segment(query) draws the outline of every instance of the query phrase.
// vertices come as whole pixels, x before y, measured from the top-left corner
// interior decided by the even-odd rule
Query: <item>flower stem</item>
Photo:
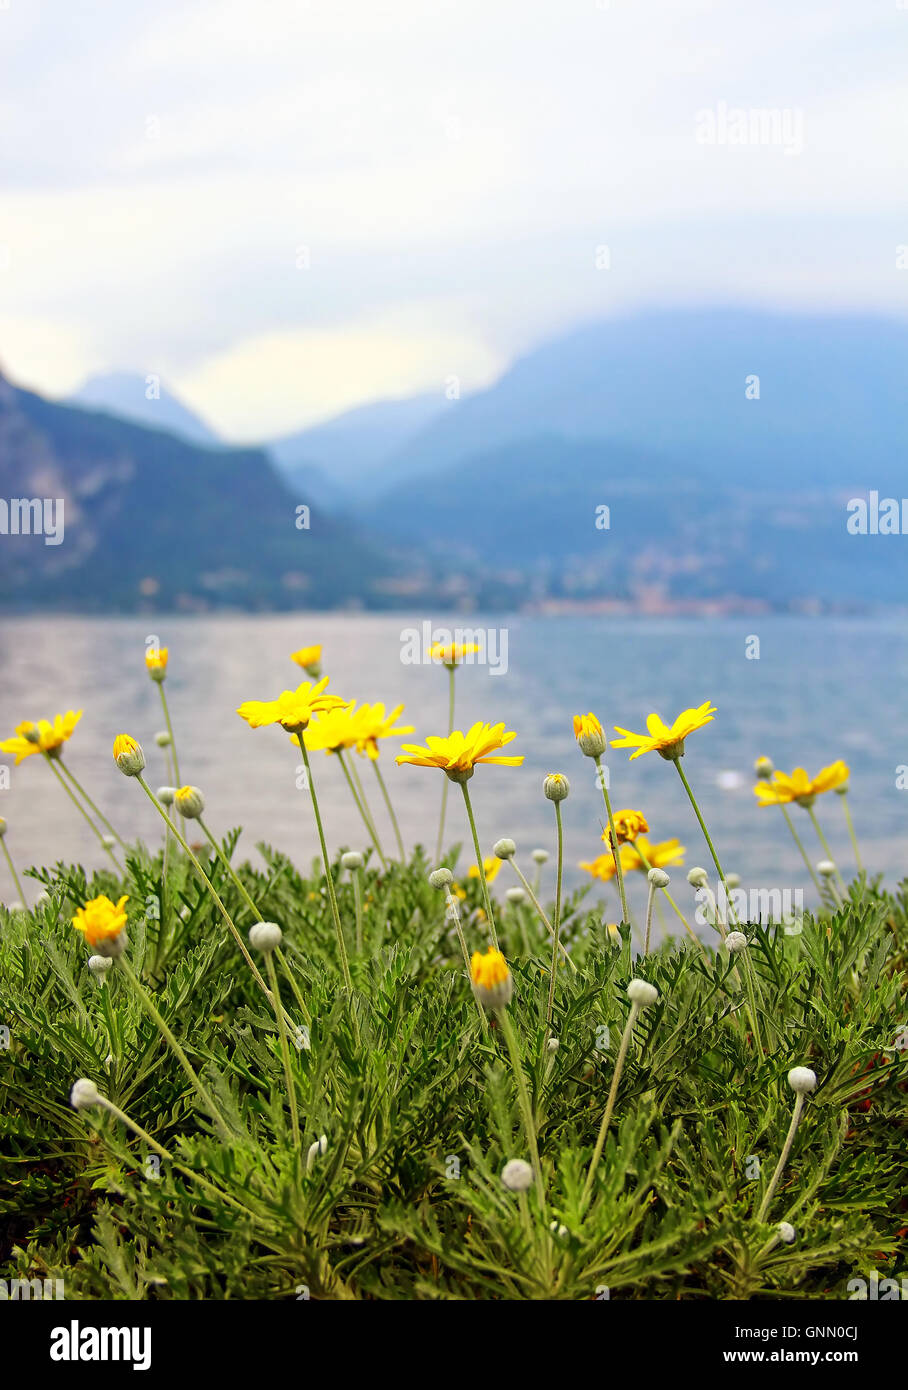
[[[758,1052],[762,1055],[764,1049],[759,1024],[754,983],[754,971],[753,964],[750,958],[749,948],[742,952],[744,959],[744,973],[750,1008],[751,1019],[755,1042]]]
[[[822,887],[809,856],[797,832],[785,805],[780,804],[780,808],[793,838],[800,852],[818,893],[822,898]]]
[[[545,1211],[545,1192],[540,1161],[534,1116],[515,1030],[505,1007],[496,1012],[511,1060],[527,1144],[530,1152],[540,1210]]]
[[[552,957],[546,1015],[547,1030],[551,1027],[553,1012],[555,987],[558,958],[558,949],[560,942],[562,883],[563,873],[563,827],[560,801],[555,801],[557,852],[556,875],[556,891],[554,912]]]
[[[479,874],[492,945],[497,950],[499,945],[484,866],[470,797],[466,781],[459,782],[462,791],[472,836]]]
[[[467,981],[471,982],[471,975],[470,958],[460,919],[458,900],[447,887],[446,892],[446,915],[454,924],[465,963]],[[486,1032],[488,1025],[485,1012],[479,999],[471,987],[471,992],[479,1014],[482,1030]]]
[[[389,815],[397,842],[401,863],[405,862],[406,854],[399,825],[388,790],[380,770],[378,759],[372,759],[372,763]]]
[[[230,1144],[232,1137],[230,1131],[217,1106],[199,1078],[180,1045],[135,974],[126,956],[122,954],[118,959],[118,963],[129,982],[142,1007],[152,1020],[173,1051],[198,1097],[211,1116],[222,1140]]]
[[[623,1070],[634,1026],[641,1006],[636,1002],[632,1002],[627,1021],[621,1039],[619,1050],[603,1116],[580,1202],[581,1209],[585,1208],[591,1195],[596,1169],[601,1158],[617,1095],[618,1087]]]
[[[790,1153],[803,1108],[805,1097],[804,1092],[798,1092],[796,1096],[792,1117],[788,1132],[779,1161],[764,1195],[757,1216],[757,1221],[763,1221]]]
[[[328,894],[337,940],[342,973],[347,990],[352,994],[353,987],[350,972],[346,945],[339,913],[334,884],[320,812],[308,755],[302,732],[300,730],[297,735],[307,775],[307,779],[320,845]],[[358,1024],[355,1009],[351,998],[350,1007],[354,1031],[359,1041]]]
[[[286,1023],[283,1009],[280,1005],[280,994],[272,952],[268,951],[266,955],[266,965],[269,981],[274,997],[281,1051],[291,1119],[292,1142],[295,1149],[299,1149],[300,1135],[294,1079],[292,1073]]]
[[[380,844],[376,822],[371,810],[365,790],[356,765],[356,760],[351,758],[350,769],[363,809],[374,834],[384,867],[387,868],[387,862]]]
[[[601,764],[601,758],[598,754],[595,758],[598,779],[603,795],[609,827],[609,846],[611,850],[615,866],[624,923],[630,923],[625,890],[623,872],[617,835],[608,791],[606,773]]]
[[[440,860],[442,856],[448,792],[449,788],[449,779],[445,778],[443,788],[436,851],[436,863]],[[448,737],[452,734],[454,727],[455,687],[455,667],[452,663],[448,668],[449,680],[449,702]]]
[[[76,789],[90,809],[116,840],[125,853],[127,849],[126,844],[107,818],[101,812],[67,765],[61,758],[59,762],[59,767]]]
[[[540,919],[551,936],[554,938],[554,929],[538,899],[536,889],[532,887],[518,866],[515,859],[511,857],[509,861],[520,882],[527,893]],[[564,960],[568,963],[576,973],[577,966],[562,943],[559,940],[558,947]],[[540,875],[536,874],[537,881]]]
[[[251,912],[254,921],[262,921],[262,914],[237,874],[222,848],[200,816],[196,820],[214,850],[217,857]],[[275,953],[305,1020],[308,1024],[311,1019],[288,963],[281,949],[277,948]],[[279,995],[275,995],[271,1001],[276,1014],[279,1006],[286,1021],[295,1028],[295,1022],[287,1015],[282,1003],[279,1003]]]
[[[679,919],[690,937],[708,959],[708,954],[702,942],[689,924],[686,918],[669,892],[666,888],[662,893]],[[648,872],[652,867],[641,849],[639,841],[633,841],[633,847]]]
[[[847,792],[842,791],[840,794],[850,838],[857,866],[859,873],[863,875],[865,872],[861,858],[854,826],[849,806]]]
[[[156,682],[158,687],[166,726],[170,739],[169,749],[173,765],[176,787],[178,788],[183,785],[180,773],[176,745],[163,681]],[[180,823],[184,836],[186,829],[185,820],[180,816]]]
[[[125,871],[110,848],[104,844],[104,837],[63,777],[53,758],[45,754],[46,760],[62,787],[91,828],[115,866],[119,875],[124,875]]]
[[[382,864],[383,868],[387,869],[387,862],[384,856],[378,837],[376,829],[360,798],[348,767],[343,755],[343,750],[337,749],[337,756],[349,788],[369,836]]]
[[[822,847],[828,859],[836,865],[835,872],[842,893],[847,895],[847,889],[843,878],[837,866],[836,861],[820,825],[814,809],[812,805],[806,808]]]
[[[361,872],[358,868],[354,868],[351,874],[355,909],[355,943],[357,955],[361,955],[363,950],[363,912],[361,878]]]
[[[680,757],[676,757],[672,759],[694,810],[724,889],[726,911],[737,925],[738,919],[732,904],[730,894],[724,872],[697,802],[681,765]]]
[[[145,780],[140,774],[135,779],[145,792],[183,849],[209,893],[226,925],[237,944],[256,981],[271,1004],[272,997],[265,981],[254,962],[242,937],[225,906],[198,859],[183,836],[153,793]]]
[[[27,906],[27,901],[20,881],[4,838],[3,837],[0,841],[5,859],[15,886],[18,896],[23,905]]]
[[[652,881],[648,881],[648,891],[645,924],[644,942],[643,951],[644,957],[649,954],[652,920],[656,891],[656,886]]]

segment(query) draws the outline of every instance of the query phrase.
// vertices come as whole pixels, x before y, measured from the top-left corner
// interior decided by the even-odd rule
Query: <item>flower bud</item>
[[[516,1192],[526,1191],[534,1183],[532,1166],[522,1159],[512,1159],[505,1164],[501,1174],[501,1182],[509,1191]]]
[[[519,905],[526,900],[526,894],[523,888],[515,886],[506,890],[506,897],[509,902]]]
[[[796,1232],[794,1227],[788,1222],[783,1221],[778,1224],[778,1232],[780,1240],[785,1243],[792,1243],[796,1237]]]
[[[549,774],[544,780],[543,787],[545,797],[554,802],[560,802],[568,796],[570,789],[568,780],[562,773]]]
[[[772,777],[774,770],[774,765],[771,759],[765,756],[757,757],[754,766],[754,770],[758,778],[762,780],[768,780]]]
[[[155,742],[158,747],[163,748],[170,746],[172,741],[170,733],[165,730],[163,731],[158,731],[154,736]]]
[[[687,880],[692,886],[699,887],[708,885],[708,875],[705,869],[695,866],[690,869],[687,874]]]
[[[725,943],[726,947],[730,953],[736,953],[744,950],[747,946],[747,937],[742,933],[737,931],[733,931],[728,933],[725,939]]]
[[[361,869],[364,864],[364,856],[359,851],[348,851],[341,855],[341,864],[344,869],[351,870]]]
[[[560,1045],[560,1042],[558,1038],[553,1036],[547,1040],[547,1050],[553,1053],[557,1051]]]
[[[817,863],[817,871],[824,877],[832,877],[836,872],[836,866],[834,862],[830,860],[822,860]]]
[[[162,683],[166,678],[168,658],[168,648],[147,648],[145,654],[146,666],[150,678],[157,683]]]
[[[532,851],[531,856],[535,863],[542,865],[548,861],[549,857],[549,853],[546,849],[537,848]]]
[[[205,806],[203,794],[197,787],[187,785],[176,790],[174,799],[178,812],[186,819],[195,819],[201,816]]]
[[[728,889],[735,889],[739,887],[741,882],[741,879],[739,874],[733,872],[725,874],[725,884]]]
[[[610,946],[614,949],[621,949],[622,945],[622,940],[619,928],[617,924],[607,924],[606,929]]]
[[[600,756],[606,751],[607,743],[600,723],[594,714],[590,713],[585,716],[574,716],[573,723],[574,734],[579,747],[584,755],[595,758]]]
[[[115,738],[113,746],[113,757],[120,771],[127,776],[137,776],[144,770],[146,763],[143,751],[137,741],[127,734],[120,734]]]
[[[446,867],[442,867],[431,871],[428,877],[429,882],[432,887],[438,890],[446,889],[453,881],[453,875],[450,869]]]
[[[509,1004],[513,994],[513,982],[503,953],[490,946],[484,955],[475,951],[471,959],[471,981],[474,993],[481,1004],[489,1011],[505,1007]]]
[[[653,867],[648,871],[647,875],[648,881],[657,888],[666,888],[670,882],[670,877],[665,871],[657,867]]]
[[[499,860],[506,860],[512,858],[516,853],[516,845],[513,839],[507,838],[501,838],[493,846],[493,853]]]
[[[88,967],[93,976],[99,983],[103,983],[106,976],[113,966],[113,959],[99,954],[89,956],[88,963]]]
[[[91,1108],[102,1103],[102,1097],[95,1083],[91,1080],[82,1078],[77,1080],[71,1089],[70,1098],[71,1105],[76,1109]]]
[[[790,1070],[787,1077],[788,1083],[792,1090],[798,1094],[804,1094],[815,1089],[817,1082],[816,1074],[809,1068],[799,1066]]]
[[[101,837],[101,844],[106,849],[113,849],[116,843],[115,836],[108,834],[106,834]]]
[[[269,953],[279,947],[282,939],[282,929],[274,922],[258,922],[249,929],[249,942],[252,947],[265,953]]]
[[[655,1003],[658,998],[658,991],[656,987],[641,979],[632,979],[627,988],[627,994],[629,999],[643,1008],[647,1007]]]
[[[162,786],[157,789],[156,796],[159,802],[166,807],[173,805],[176,794],[176,789],[169,786]]]

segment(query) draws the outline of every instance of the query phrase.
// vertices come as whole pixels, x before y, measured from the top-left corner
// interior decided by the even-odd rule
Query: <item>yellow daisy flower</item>
[[[85,941],[93,949],[120,935],[126,926],[127,920],[125,905],[128,900],[128,894],[121,897],[115,905],[105,894],[87,902],[83,908],[78,909],[72,921],[73,927],[84,935]]]
[[[146,667],[152,680],[159,682],[164,680],[167,669],[169,648],[147,648],[145,655]]]
[[[404,705],[400,704],[386,715],[384,703],[361,706],[356,721],[359,732],[356,742],[356,751],[375,761],[379,756],[377,740],[414,732],[414,725],[396,725],[396,721],[404,711]]]
[[[795,768],[790,776],[779,771],[774,772],[771,780],[760,780],[753,789],[761,806],[789,804],[793,802],[806,808],[812,805],[816,796],[847,783],[850,775],[849,767],[840,759],[819,771],[815,778],[810,779],[804,768]]]
[[[355,702],[351,702],[349,708],[340,707],[318,714],[306,730],[305,737],[306,748],[310,751],[324,751],[329,755],[354,746],[359,736],[358,715],[352,714]]]
[[[631,809],[617,810],[613,816],[618,845],[635,840],[639,834],[645,834],[649,829],[648,823],[642,813]],[[605,843],[610,844],[610,833],[607,826],[601,837]]]
[[[709,701],[705,701],[701,706],[684,710],[675,720],[671,726],[667,726],[655,712],[647,717],[648,734],[638,734],[615,725],[615,731],[624,736],[620,740],[612,740],[612,747],[632,747],[637,750],[630,755],[630,761],[649,751],[656,751],[667,760],[675,760],[684,755],[684,742],[687,736],[712,721],[716,710]]]
[[[290,659],[302,668],[312,679],[318,679],[321,674],[321,663],[322,645],[311,645],[292,653]]]
[[[447,644],[437,643],[432,644],[429,649],[430,658],[450,668],[455,667],[462,660],[465,655],[479,653],[480,647],[476,644],[461,644],[452,642]]]
[[[82,715],[82,711],[70,711],[56,715],[52,723],[46,720],[40,720],[37,725],[27,721],[17,726],[15,736],[0,743],[0,751],[15,755],[15,761],[17,765],[33,753],[44,752],[52,756],[59,756],[59,750],[71,736]]]
[[[610,852],[598,856],[591,861],[583,861],[579,863],[579,867],[590,874],[593,878],[607,883],[616,877],[616,868],[614,858]],[[639,856],[634,855],[632,863],[630,856],[633,853],[629,845],[622,845],[619,851],[622,872],[627,872],[639,864]]]
[[[483,868],[487,883],[490,883],[494,881],[501,869],[503,861],[494,856],[492,857],[487,857],[483,859]],[[480,875],[478,865],[472,864],[468,871],[468,878],[473,879],[479,879]]]
[[[503,722],[493,726],[478,721],[465,733],[456,730],[447,737],[427,736],[426,747],[415,745],[403,745],[404,753],[397,756],[396,763],[441,768],[452,780],[465,781],[473,775],[475,764],[492,763],[509,766],[521,766],[525,756],[496,756],[496,751],[510,743],[517,735],[513,732],[506,732]]]
[[[669,866],[682,864],[686,850],[676,838],[655,844],[651,843],[641,834],[634,843],[625,845],[622,854],[622,868],[647,872],[649,868],[662,868]]]
[[[274,701],[247,701],[237,708],[237,712],[253,729],[279,723],[288,733],[302,733],[315,715],[350,705],[354,702],[323,694],[329,682],[327,677],[314,685],[310,682],[304,682],[294,691],[285,690]]]

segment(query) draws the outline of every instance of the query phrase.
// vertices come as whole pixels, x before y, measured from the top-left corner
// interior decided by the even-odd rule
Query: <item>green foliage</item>
[[[847,1280],[870,1271],[904,1275],[907,1056],[904,1052],[906,897],[856,883],[844,909],[804,921],[797,935],[775,924],[747,927],[764,1054],[754,1044],[742,957],[672,939],[636,963],[627,931],[618,950],[579,893],[564,908],[564,936],[577,971],[562,962],[556,982],[553,1049],[544,1017],[551,957],[548,937],[527,904],[498,903],[498,930],[514,976],[513,1021],[537,1132],[546,1200],[504,1188],[500,1173],[508,1159],[530,1158],[512,1065],[497,1019],[482,1027],[456,936],[420,851],[409,864],[364,871],[364,952],[355,954],[350,874],[334,869],[354,981],[353,998],[344,991],[324,881],[317,865],[307,877],[263,845],[264,871],[237,870],[262,917],[283,927],[282,998],[292,1022],[291,1068],[302,1138],[294,1148],[276,1016],[188,862],[172,854],[165,886],[160,855],[132,854],[127,883],[60,864],[38,874],[50,898],[32,912],[0,913],[0,1022],[9,1028],[9,1047],[0,1054],[0,1243],[5,1277],[63,1278],[68,1298],[318,1298],[347,1299],[844,1298]],[[225,1118],[233,1141],[222,1144],[177,1059],[116,964],[102,985],[88,971],[85,943],[69,925],[74,909],[99,892],[130,894],[129,960]],[[637,1016],[590,1202],[583,1191],[628,1013],[627,984],[635,970],[659,988],[658,1002]],[[818,1076],[765,1223],[755,1217],[788,1131],[794,1098],[784,1079],[793,1065],[809,1065]],[[163,1160],[109,1111],[70,1107],[70,1087],[84,1076],[170,1155]],[[478,884],[469,879],[459,910],[470,950],[486,944]],[[252,914],[214,858],[205,869],[244,935]],[[782,1220],[797,1228],[794,1243],[778,1241]]]

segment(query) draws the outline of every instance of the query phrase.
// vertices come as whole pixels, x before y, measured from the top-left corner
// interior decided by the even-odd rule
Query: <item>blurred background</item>
[[[755,810],[750,769],[758,753],[811,770],[845,756],[869,863],[900,877],[908,510],[904,448],[908,383],[908,151],[903,140],[908,9],[835,0],[743,8],[726,0],[495,0],[163,2],[140,8],[99,0],[86,10],[14,0],[0,6],[0,174],[0,584],[3,730],[72,707],[86,711],[66,754],[129,833],[157,833],[108,759],[111,737],[125,727],[147,742],[161,721],[142,658],[150,634],[172,648],[171,697],[184,766],[209,794],[215,822],[308,854],[316,848],[279,735],[249,733],[232,710],[294,682],[289,650],[316,641],[340,693],[405,703],[418,735],[446,730],[445,672],[400,660],[407,625],[479,626],[509,633],[510,666],[498,679],[480,666],[458,673],[459,712],[518,728],[528,764],[518,773],[487,768],[486,835],[550,836],[540,775],[577,766],[569,716],[587,708],[630,728],[712,697],[721,713],[694,741],[704,797],[730,842],[725,860],[764,883],[783,885],[804,868],[773,812]],[[35,758],[8,772],[0,801],[20,863],[96,853],[46,769]],[[679,834],[693,863],[706,857],[664,765],[611,759],[618,804],[643,799],[656,839]],[[409,839],[426,839],[441,789],[432,773],[403,768],[392,775]],[[596,851],[597,797],[579,789],[568,805],[572,864]],[[358,834],[329,766],[336,842]],[[842,831],[840,804],[828,797],[831,837]]]

